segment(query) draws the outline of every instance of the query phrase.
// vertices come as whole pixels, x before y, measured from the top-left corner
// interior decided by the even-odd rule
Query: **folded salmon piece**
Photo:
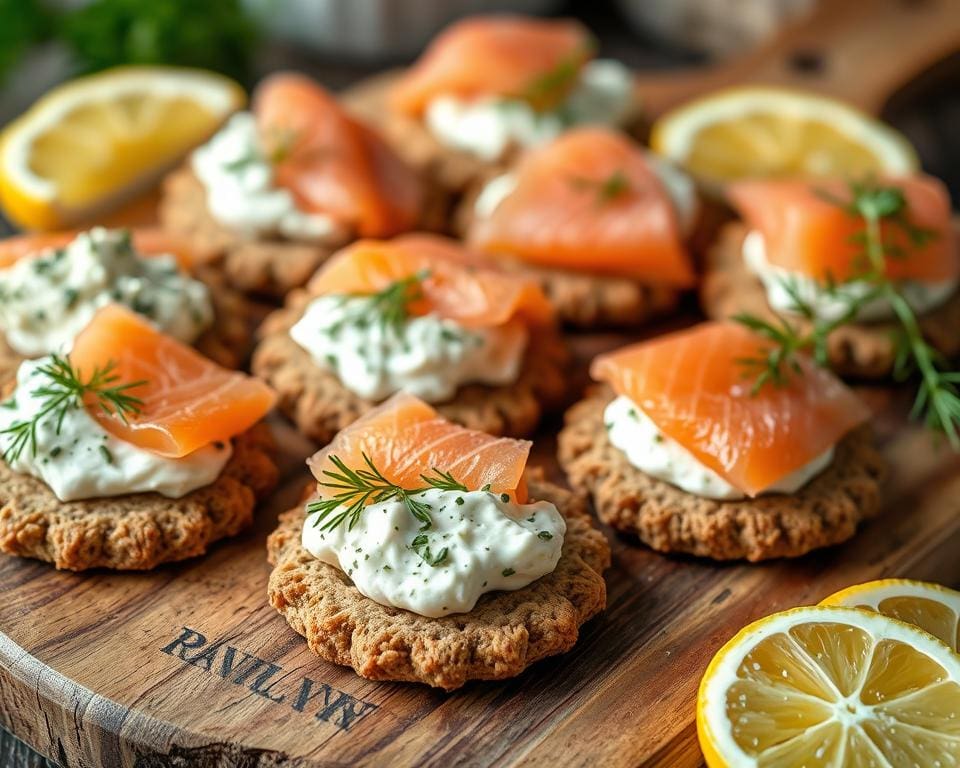
[[[488,216],[476,216],[468,234],[468,243],[484,252],[507,255],[532,264],[596,274],[618,275],[656,284],[690,288],[695,282],[695,272],[684,244],[676,207],[645,150],[616,130],[598,127],[574,128],[547,145],[526,151],[513,172],[515,186]]]
[[[862,218],[845,210],[842,203],[851,201],[850,182],[838,179],[817,180],[751,180],[734,183],[727,190],[728,198],[750,228],[762,233],[768,263],[820,280],[846,281],[864,272],[862,239],[865,229]],[[886,272],[891,278],[933,282],[956,278],[960,273],[960,252],[951,223],[951,205],[948,191],[940,180],[924,174],[907,177],[878,179],[877,183],[901,190],[906,202],[905,218],[912,226],[930,233],[920,242],[913,242],[904,228],[891,221],[882,222],[881,231],[885,245],[895,253],[886,258]]]
[[[867,406],[833,374],[804,356],[798,358],[799,371],[791,368],[780,386],[770,381],[754,393],[751,374],[742,361],[765,356],[771,343],[739,324],[730,321],[706,323],[597,357],[590,368],[593,378],[609,383],[616,393],[630,398],[664,433],[692,453],[696,459],[747,495],[755,496],[825,452],[849,431],[871,417]]]
[[[253,109],[263,141],[274,164],[276,183],[289,190],[303,210],[327,214],[352,228],[362,237],[384,237],[412,229],[419,219],[424,199],[424,190],[419,176],[396,155],[374,131],[347,113],[332,95],[308,77],[291,73],[279,73],[266,78],[254,92]]]
[[[527,99],[537,108],[548,109],[563,99],[575,83],[578,72],[591,57],[595,46],[591,34],[577,21],[537,19],[506,15],[472,17],[453,24],[435,39],[420,58],[395,85],[389,96],[392,109],[419,116],[433,98],[445,95],[461,97],[501,96]]]
[[[448,473],[470,490],[487,489],[495,493],[507,493],[516,503],[526,503],[527,489],[524,474],[531,445],[530,441],[492,436],[480,431],[468,429],[445,420],[430,406],[412,395],[398,393],[337,434],[332,442],[309,459],[308,464],[319,483],[318,492],[325,498],[335,496],[339,490],[322,485],[336,482],[326,472],[341,472],[331,458],[336,457],[349,469],[355,471],[372,471],[373,467],[389,482],[409,490],[426,486],[421,475],[435,476],[434,471]]]
[[[95,401],[86,403],[91,415],[110,433],[141,448],[169,457],[182,457],[208,444],[228,440],[252,427],[273,407],[276,396],[270,387],[258,379],[217,365],[193,349],[160,332],[138,315],[118,305],[107,305],[98,311],[91,322],[76,338],[68,360],[85,382],[96,371],[105,371],[109,365],[114,386],[140,382],[124,392],[142,401],[138,414],[127,414],[126,421],[101,409]]]
[[[366,240],[356,242],[337,253],[323,266],[311,282],[311,290],[319,294],[375,294],[404,279],[420,277],[418,285],[410,289],[420,297],[409,304],[412,314],[435,313],[469,327],[488,327],[501,325],[518,316],[530,324],[553,323],[553,310],[540,286],[530,278],[501,271],[493,263],[449,238],[427,234],[408,234],[388,241]]]

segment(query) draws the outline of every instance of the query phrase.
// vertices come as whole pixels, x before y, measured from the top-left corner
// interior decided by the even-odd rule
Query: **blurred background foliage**
[[[78,5],[47,3],[40,0],[0,0],[0,86],[31,45],[55,40],[65,46],[74,69],[80,72],[89,72],[121,64],[165,64],[202,67],[222,72],[243,82],[248,82],[252,74],[251,59],[257,40],[257,28],[239,0],[100,0]]]

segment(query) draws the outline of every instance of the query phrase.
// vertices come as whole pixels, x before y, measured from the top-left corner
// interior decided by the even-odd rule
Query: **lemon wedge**
[[[743,178],[839,175],[849,177],[871,173],[896,175],[910,173],[918,168],[918,157],[907,139],[889,126],[846,104],[817,94],[773,87],[739,87],[720,91],[685,104],[661,117],[651,129],[651,146],[656,152],[679,164],[708,184],[717,185]]]
[[[837,768],[866,766],[954,766],[960,763],[960,657],[941,641],[912,625],[869,611],[825,605],[793,609],[760,620],[743,629],[716,654],[701,681],[697,709],[698,736],[709,768],[760,766],[774,768]]]
[[[916,626],[935,636],[957,651],[960,646],[960,592],[932,583],[902,579],[885,579],[860,584],[840,591],[824,599],[820,604],[860,608],[875,611]]]
[[[69,82],[49,92],[0,133],[0,200],[9,218],[26,229],[52,229],[78,225],[122,202],[153,183],[191,149],[209,137],[227,117],[246,102],[242,88],[232,80],[208,71],[163,67],[139,66],[116,68]]]

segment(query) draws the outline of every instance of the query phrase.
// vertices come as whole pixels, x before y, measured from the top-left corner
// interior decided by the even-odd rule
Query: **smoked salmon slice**
[[[509,255],[532,264],[596,273],[619,275],[658,284],[689,288],[694,282],[694,269],[683,244],[677,213],[664,185],[642,149],[620,133],[605,128],[587,127],[570,131],[543,147],[529,150],[521,159],[514,173],[516,186],[488,217],[476,217],[467,237],[469,244],[485,252]]]
[[[365,456],[389,482],[409,490],[426,486],[421,475],[433,476],[433,470],[447,472],[470,490],[480,490],[488,486],[491,492],[509,494],[518,504],[527,501],[527,489],[524,474],[531,445],[530,441],[491,436],[482,432],[465,428],[441,418],[433,408],[412,395],[398,393],[339,433],[332,442],[309,459],[307,464],[319,482],[331,482],[325,472],[337,472],[331,457],[336,456],[349,468],[355,470],[369,469]],[[339,491],[319,485],[318,491],[322,497],[332,497]]]
[[[553,309],[541,288],[532,279],[503,273],[480,256],[450,239],[438,235],[410,234],[387,241],[366,240],[355,243],[338,252],[324,265],[311,282],[311,290],[319,294],[374,294],[403,279],[422,275],[418,288],[419,298],[411,302],[408,309],[414,314],[435,313],[469,327],[489,327],[503,324],[518,316],[531,324],[541,325],[553,323]]]
[[[395,85],[390,95],[391,106],[398,111],[419,116],[433,98],[443,95],[471,98],[487,95],[526,98],[542,109],[548,109],[564,98],[574,84],[579,71],[591,56],[594,48],[593,38],[583,26],[573,20],[549,20],[504,15],[469,18],[451,25],[432,42],[420,58]]]
[[[846,281],[864,272],[857,259],[863,248],[858,242],[865,230],[862,220],[831,200],[850,201],[851,195],[848,182],[836,179],[812,181],[792,180],[752,180],[735,183],[728,188],[729,199],[750,228],[763,234],[768,263],[821,280]],[[924,244],[911,243],[902,228],[883,221],[881,229],[885,244],[900,250],[905,256],[886,258],[887,274],[892,278],[934,282],[955,278],[960,274],[960,256],[951,226],[951,206],[948,190],[938,179],[923,174],[915,176],[881,180],[882,184],[899,188],[906,199],[906,216],[909,222],[934,234]]]
[[[611,385],[616,393],[630,398],[664,433],[692,453],[698,460],[743,492],[753,497],[825,452],[846,433],[869,418],[869,410],[835,375],[802,357],[799,373],[792,372],[780,387],[769,382],[754,393],[751,379],[740,361],[764,354],[769,345],[763,338],[742,326],[731,321],[707,323],[595,358],[590,375]]]
[[[174,256],[181,268],[188,271],[198,260],[198,253],[187,239],[170,232],[155,227],[131,230],[134,247],[138,253],[149,256],[168,254]],[[22,257],[32,256],[51,249],[62,248],[68,245],[80,234],[80,230],[47,233],[25,234],[0,240],[0,268],[6,268]]]
[[[253,100],[253,108],[263,140],[274,161],[276,183],[291,191],[298,204],[306,210],[323,213],[351,226],[363,237],[384,237],[412,229],[419,218],[424,194],[419,176],[390,150],[378,135],[349,115],[327,91],[305,76],[281,72],[268,78],[258,87]]]
[[[107,305],[98,311],[91,322],[76,338],[69,360],[85,381],[96,369],[102,370],[112,361],[118,384],[143,381],[142,385],[130,389],[128,393],[143,401],[139,414],[128,416],[128,423],[95,407],[89,408],[91,414],[105,429],[121,439],[163,456],[181,457],[215,441],[226,441],[252,427],[273,407],[276,397],[272,389],[260,380],[219,366],[189,347],[161,333],[135,313],[117,305]]]

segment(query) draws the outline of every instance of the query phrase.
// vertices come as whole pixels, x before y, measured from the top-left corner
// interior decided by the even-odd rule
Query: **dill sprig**
[[[937,232],[913,225],[907,217],[907,201],[901,189],[867,181],[850,183],[851,198],[848,202],[820,190],[818,195],[863,221],[865,230],[852,238],[862,248],[854,260],[855,273],[848,281],[864,282],[870,289],[858,296],[840,293],[841,286],[832,280],[824,281],[820,290],[846,301],[847,307],[837,318],[826,320],[818,318],[812,305],[804,300],[795,284],[783,283],[794,304],[792,309],[808,321],[809,329],[804,332],[781,316],[770,322],[750,314],[738,314],[734,319],[773,343],[763,356],[738,360],[749,375],[756,375],[753,387],[755,393],[766,384],[783,385],[792,373],[800,370],[796,354],[809,351],[820,366],[827,366],[827,340],[836,329],[855,320],[863,307],[879,299],[888,302],[899,324],[894,372],[896,379],[902,380],[917,372],[921,378],[911,416],[923,421],[930,429],[944,433],[955,450],[960,450],[960,372],[950,370],[946,359],[926,341],[915,313],[895,281],[887,275],[887,258],[903,259],[910,255],[901,246],[884,241],[882,225],[886,224],[904,235],[911,247],[922,248],[937,236]]]
[[[138,415],[143,404],[142,400],[130,394],[129,390],[144,385],[144,380],[118,384],[119,378],[115,371],[115,364],[112,360],[102,367],[96,367],[88,379],[84,380],[80,370],[73,367],[67,358],[54,353],[49,363],[39,366],[35,372],[47,381],[32,391],[32,395],[43,399],[41,407],[31,418],[17,421],[0,431],[0,435],[8,435],[13,438],[1,456],[8,463],[18,460],[28,445],[33,457],[37,452],[37,431],[40,424],[49,418],[55,422],[56,434],[60,434],[66,414],[72,409],[82,407],[89,399],[106,414],[118,417],[126,424],[128,415]]]
[[[520,92],[519,97],[530,104],[535,111],[544,112],[552,109],[562,102],[575,86],[583,64],[589,59],[596,47],[595,42],[592,38],[586,40],[582,47],[558,61],[554,67],[538,76],[525,88]]]
[[[404,278],[394,281],[378,292],[373,294],[355,294],[370,299],[373,309],[384,326],[391,329],[395,332],[399,332],[403,325],[410,317],[410,305],[423,298],[422,282],[430,276],[429,270],[424,269]]]
[[[449,473],[433,468],[434,476],[420,475],[426,487],[406,489],[388,480],[365,452],[361,453],[365,467],[356,470],[349,468],[339,456],[333,454],[329,457],[336,470],[323,470],[324,479],[318,481],[319,486],[339,491],[331,497],[308,503],[306,513],[319,515],[312,524],[325,531],[333,530],[346,521],[349,531],[357,524],[364,509],[368,505],[394,500],[402,502],[411,515],[421,523],[421,531],[428,530],[432,525],[429,505],[415,498],[431,488],[468,492],[467,488]]]
[[[317,514],[313,524],[323,531],[331,531],[346,522],[348,530],[352,530],[359,521],[366,506],[393,500],[403,503],[407,510],[421,525],[410,546],[424,562],[433,567],[443,565],[449,553],[448,548],[444,547],[435,553],[431,550],[426,532],[432,527],[431,506],[416,498],[432,488],[447,491],[468,492],[468,488],[450,473],[432,468],[433,476],[425,474],[420,475],[425,487],[406,489],[388,480],[376,466],[366,453],[361,452],[365,467],[357,470],[351,469],[337,454],[329,457],[336,470],[323,470],[322,474],[327,478],[318,482],[320,486],[338,491],[334,496],[309,503],[307,507],[307,515]]]
[[[571,182],[575,188],[582,190],[589,190],[595,192],[597,203],[601,205],[616,199],[629,192],[632,188],[630,180],[622,170],[617,169],[604,179],[593,179],[580,176],[571,176]]]

